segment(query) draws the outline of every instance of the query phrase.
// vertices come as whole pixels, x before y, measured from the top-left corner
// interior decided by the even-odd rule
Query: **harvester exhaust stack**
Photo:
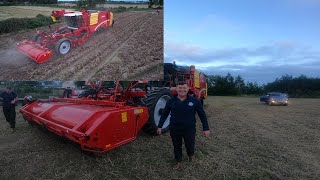
[[[21,52],[29,57],[37,63],[40,64],[45,62],[51,58],[53,54],[53,51],[46,48],[34,42],[33,42],[25,40],[17,44],[17,50]]]

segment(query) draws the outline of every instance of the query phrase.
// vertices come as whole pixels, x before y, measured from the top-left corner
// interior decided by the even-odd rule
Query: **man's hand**
[[[158,128],[157,130],[157,134],[160,135],[162,134],[162,128]]]
[[[15,104],[16,102],[14,99],[12,102],[11,100],[11,104]]]
[[[209,137],[210,131],[211,130],[205,130],[207,131],[203,131],[203,136],[208,137]]]

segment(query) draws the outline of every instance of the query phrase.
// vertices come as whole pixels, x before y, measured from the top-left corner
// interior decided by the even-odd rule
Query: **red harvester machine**
[[[17,49],[26,55],[39,64],[43,63],[50,59],[53,55],[54,51],[59,55],[64,55],[68,53],[73,48],[80,45],[89,39],[93,33],[99,29],[108,27],[113,26],[113,13],[108,11],[84,10],[79,11],[75,12],[66,12],[63,10],[59,11],[53,11],[51,15],[52,19],[55,21],[63,16],[66,23],[66,26],[60,28],[50,33],[37,31],[37,33],[34,38],[30,41],[28,40],[24,40],[18,43],[17,44]]]
[[[51,19],[52,17],[53,22],[56,22],[60,21],[66,12],[65,10],[53,10],[51,14]],[[74,13],[72,12],[67,12],[70,13]]]
[[[194,66],[181,68],[180,66],[170,66],[169,79],[166,81],[138,81],[128,82],[110,81],[105,84],[101,82],[94,89],[90,89],[82,92],[79,98],[55,98],[43,101],[30,101],[24,106],[20,110],[25,120],[32,124],[40,126],[54,133],[71,140],[79,144],[83,150],[88,151],[102,153],[136,139],[138,132],[142,129],[147,133],[155,135],[158,124],[163,110],[168,100],[170,100],[176,92],[175,85],[177,81],[186,80],[190,86],[190,94],[202,99],[206,98],[206,83],[201,81],[204,76],[195,70]],[[170,123],[170,115],[163,126],[163,131],[167,131]],[[200,88],[197,87],[200,82]]]

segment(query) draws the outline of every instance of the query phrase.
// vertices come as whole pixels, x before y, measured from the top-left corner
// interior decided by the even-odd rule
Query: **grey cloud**
[[[208,75],[227,75],[225,74],[230,73],[234,76],[239,75],[243,77],[246,81],[252,82],[256,82],[259,84],[266,84],[266,83],[274,81],[276,78],[280,78],[281,76],[286,74],[291,75],[295,77],[302,75],[300,74],[306,75],[310,77],[320,77],[320,62],[314,62],[313,65],[304,65],[298,66],[288,65],[276,66],[276,67],[271,65],[257,66],[249,66],[231,65],[216,67],[209,67],[202,69],[203,72]],[[231,69],[241,69],[235,71]]]
[[[202,49],[198,47],[189,46],[185,44],[175,43],[165,43],[165,52],[170,56],[174,57],[178,59],[183,59],[188,62],[206,63],[211,62],[213,63],[222,61],[229,62],[246,62],[247,59],[251,57],[268,57],[267,61],[287,61],[289,62],[293,60],[304,59],[307,57],[310,58],[320,58],[319,52],[313,52],[312,49],[304,47],[299,47],[298,45],[290,44],[282,44],[276,43],[269,45],[264,45],[259,47],[253,48],[235,48],[213,49]]]
[[[211,50],[198,49],[192,53],[189,49],[180,48],[173,51],[169,48],[165,48],[165,62],[171,62],[174,60],[182,64],[188,65],[192,64],[200,66],[210,66],[203,69],[204,72],[208,74],[226,74],[229,72],[235,75],[241,75],[246,80],[260,83],[260,84],[272,81],[285,74],[289,74],[294,76],[298,76],[302,74],[313,77],[320,76],[320,51],[314,50],[310,47],[303,46],[288,42],[278,42],[270,45],[264,45],[253,48],[231,48]],[[258,57],[260,61],[256,63],[249,63],[253,59]],[[184,53],[185,49],[188,53]],[[170,45],[174,47],[174,44]]]

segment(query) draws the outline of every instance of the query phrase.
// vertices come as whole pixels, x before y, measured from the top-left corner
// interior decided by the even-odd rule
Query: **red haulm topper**
[[[135,139],[138,132],[148,120],[148,109],[145,107],[140,107],[126,106],[124,102],[101,101],[82,99],[69,99],[53,98],[55,99],[44,101],[36,101],[26,105],[20,109],[24,119],[33,124],[39,125],[59,135],[69,139],[79,144],[83,150],[102,153],[131,141]]]

